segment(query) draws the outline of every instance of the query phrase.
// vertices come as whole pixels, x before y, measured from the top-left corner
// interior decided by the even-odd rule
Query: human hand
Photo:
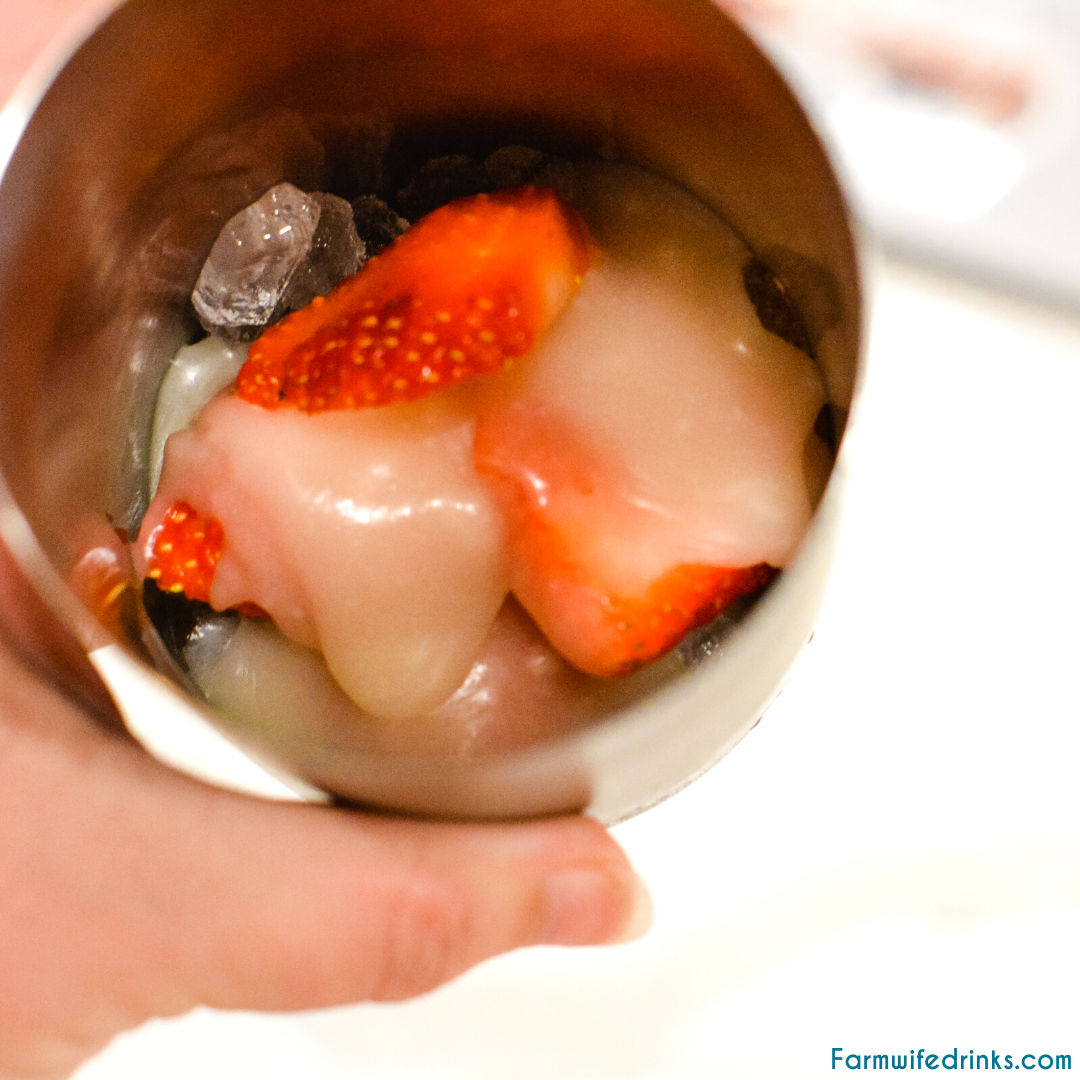
[[[62,1077],[117,1033],[152,1016],[178,1014],[200,1003],[223,1008],[287,1010],[357,1001],[402,999],[432,988],[488,956],[531,943],[583,944],[619,940],[645,928],[649,902],[625,858],[600,826],[583,818],[488,826],[424,822],[308,806],[264,802],[211,788],[157,764],[125,735],[106,692],[80,650],[27,586],[6,549],[0,546],[0,1077]],[[6,97],[32,59],[67,19],[101,6],[99,0],[0,0],[0,98]]]
[[[89,669],[78,670],[75,651],[18,575],[8,553],[0,551],[0,1076],[61,1077],[118,1032],[154,1015],[174,1015],[201,1003],[221,1008],[288,1010],[365,1000],[399,1000],[430,989],[488,956],[531,943],[583,944],[619,940],[643,930],[649,904],[625,858],[600,826],[583,818],[488,826],[412,821],[308,806],[268,803],[208,787],[157,764],[118,731],[109,731],[88,714],[107,707]],[[47,682],[46,670],[83,698],[84,709]]]

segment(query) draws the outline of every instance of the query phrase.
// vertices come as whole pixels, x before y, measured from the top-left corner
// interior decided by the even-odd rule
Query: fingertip
[[[622,928],[617,935],[609,940],[610,944],[628,943],[643,938],[653,924],[654,908],[651,896],[644,882],[635,875],[633,880],[634,890],[628,916]]]
[[[635,940],[646,932],[652,921],[652,902],[644,883],[628,868],[620,874],[591,863],[565,867],[550,874],[543,885],[543,911],[537,943],[569,946],[613,944]]]

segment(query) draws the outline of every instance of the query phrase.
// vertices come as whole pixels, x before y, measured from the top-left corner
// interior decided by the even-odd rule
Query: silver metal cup
[[[226,218],[281,178],[302,183],[307,168],[302,138],[268,150],[257,119],[274,109],[300,114],[330,135],[332,171],[385,124],[430,153],[447,152],[479,139],[532,144],[571,156],[613,154],[672,178],[721,214],[780,279],[804,318],[842,431],[848,419],[859,366],[860,284],[853,233],[841,191],[811,125],[776,71],[738,28],[707,0],[133,0],[117,5],[52,79],[13,148],[0,191],[0,531],[31,583],[93,658],[124,705],[121,668],[148,678],[137,628],[97,622],[66,584],[90,530],[135,527],[146,505],[146,441],[158,382],[183,332],[183,306],[203,256]],[[843,453],[799,555],[745,620],[700,664],[642,700],[585,730],[521,750],[474,759],[375,753],[301,737],[282,744],[258,730],[212,721],[257,758],[338,796],[394,809],[452,816],[507,817],[585,809],[608,823],[642,811],[706,771],[755,724],[778,692],[813,628],[833,559],[843,484]],[[10,130],[39,91],[25,84],[5,117]],[[191,699],[177,714],[203,723],[207,709]],[[236,146],[224,132],[251,131],[252,146]]]

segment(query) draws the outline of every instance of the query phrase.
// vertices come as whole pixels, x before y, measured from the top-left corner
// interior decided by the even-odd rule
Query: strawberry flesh
[[[213,518],[203,518],[187,502],[179,501],[169,506],[160,525],[151,534],[146,576],[155,581],[161,590],[174,593],[184,593],[189,599],[208,602],[215,570],[224,548],[224,531],[220,522]]]
[[[633,482],[616,461],[583,432],[554,413],[535,412],[518,404],[481,418],[475,446],[476,468],[493,483],[508,523],[512,590],[555,648],[583,673],[603,678],[623,677],[668,652],[690,631],[711,621],[736,599],[758,592],[773,581],[779,571],[765,562],[740,568],[688,563],[649,566],[642,556],[657,546],[651,516],[625,497]],[[631,571],[619,557],[630,552]]]
[[[752,567],[728,568],[682,564],[651,584],[642,598],[601,596],[597,607],[598,617],[590,645],[592,659],[578,664],[591,674],[603,677],[618,677],[627,675],[672,649],[689,631],[709,623],[736,600],[760,591],[774,580],[779,571],[762,562]],[[582,587],[586,600],[595,590]]]
[[[511,359],[524,355],[573,295],[589,265],[589,246],[584,223],[549,189],[517,188],[455,201],[430,214],[336,289],[266,331],[252,346],[238,380],[237,392],[242,399],[269,409],[292,407],[306,412],[373,407],[415,400],[474,376],[498,371]]]
[[[740,568],[679,564],[630,596],[622,592],[601,567],[581,555],[591,546],[574,528],[565,529],[542,512],[520,514],[520,503],[511,525],[512,583],[514,593],[540,626],[557,651],[581,671],[600,678],[624,677],[670,651],[687,633],[712,621],[737,599],[759,592],[774,580],[780,571],[766,563]]]
[[[163,592],[182,593],[190,600],[208,603],[216,567],[224,550],[224,528],[217,519],[202,516],[185,501],[176,501],[166,512],[160,526],[151,533],[151,550],[147,562],[147,575]],[[232,610],[251,618],[269,618],[268,613],[255,602],[245,601]]]
[[[600,678],[624,677],[668,652],[690,631],[710,622],[736,600],[758,592],[774,580],[779,571],[765,563],[743,568],[679,565],[654,581],[638,596],[617,595],[576,561],[556,529],[533,523],[532,546],[544,545],[540,576],[527,591],[555,647],[580,670]]]

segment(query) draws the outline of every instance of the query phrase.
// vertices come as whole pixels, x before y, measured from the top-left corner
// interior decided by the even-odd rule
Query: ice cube
[[[292,110],[272,109],[236,126],[201,137],[180,153],[146,195],[148,204],[146,220],[158,223],[143,243],[134,267],[140,289],[173,300],[186,299],[215,239],[225,222],[276,184],[287,181],[306,191],[319,189],[324,184],[326,155],[323,145],[314,138],[303,116]]]
[[[164,646],[167,653],[183,671],[189,670],[185,647],[208,624],[219,630],[212,643],[207,637],[203,638],[204,645],[219,644],[218,651],[225,646],[224,633],[230,624],[234,627],[240,620],[240,616],[232,613],[216,613],[208,603],[191,600],[183,594],[159,588],[154,580],[148,578],[143,580],[142,593],[143,607],[161,642],[155,649],[153,636],[143,639],[160,661],[160,645]],[[204,647],[204,654],[210,650]]]
[[[743,279],[744,287],[763,327],[813,357],[814,349],[804,322],[800,313],[792,301],[783,283],[764,261],[755,255],[746,262],[743,269]]]
[[[244,620],[235,612],[206,612],[199,608],[194,614],[192,628],[184,635],[181,648],[175,650],[182,667],[189,671],[198,686],[202,689],[205,672],[212,669],[220,660],[222,655]]]
[[[281,299],[291,277],[308,253],[321,215],[320,204],[288,182],[273,187],[255,202],[232,217],[221,231],[198,278],[192,300],[204,328],[235,340],[250,339],[270,318]]]
[[[679,644],[673,654],[688,668],[696,667],[711,656],[721,651],[736,628],[744,617],[750,612],[760,596],[754,595],[736,600],[711,622],[690,632]]]
[[[528,185],[547,162],[547,156],[540,151],[525,146],[511,145],[496,150],[485,159],[484,166],[491,182],[501,187]]]
[[[290,278],[277,313],[282,315],[305,306],[317,296],[325,295],[336,285],[359,270],[366,258],[365,242],[358,237],[351,206],[346,200],[330,194],[314,193],[310,196],[320,209],[320,215],[309,251]]]
[[[351,205],[358,234],[365,244],[369,258],[375,255],[409,228],[409,222],[396,213],[391,207],[374,195],[365,195],[353,200]]]

